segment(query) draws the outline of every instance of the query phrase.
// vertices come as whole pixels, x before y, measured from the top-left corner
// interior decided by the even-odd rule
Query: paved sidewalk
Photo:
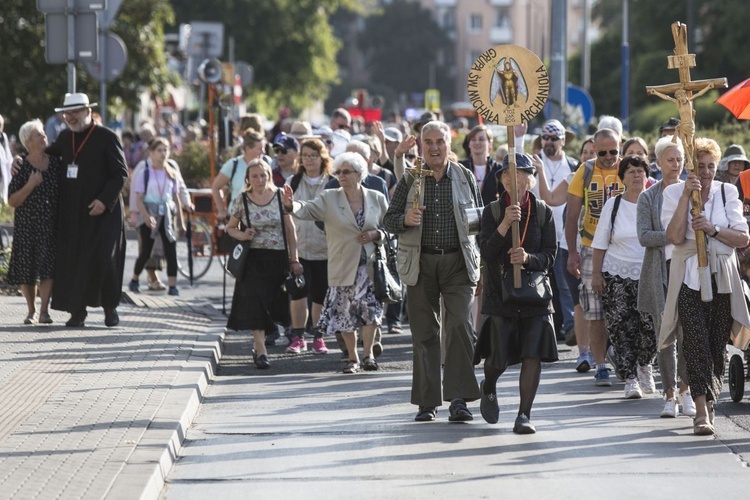
[[[85,329],[70,329],[63,326],[69,314],[52,311],[53,325],[21,325],[27,312],[23,297],[0,297],[0,390],[3,398],[0,413],[0,498],[109,498],[118,499],[154,498],[159,494],[178,448],[198,408],[203,394],[219,360],[225,320],[210,306],[192,306],[185,301],[145,294],[119,308],[121,323],[116,329],[104,328],[102,309],[90,309]]]

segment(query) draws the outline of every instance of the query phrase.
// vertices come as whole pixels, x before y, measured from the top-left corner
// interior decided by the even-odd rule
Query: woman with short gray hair
[[[46,153],[47,139],[42,122],[37,119],[23,124],[19,132],[19,139],[28,153],[22,157],[22,165],[10,182],[8,204],[15,208],[14,225],[14,238],[8,274],[8,283],[20,285],[27,304],[28,312],[23,324],[32,324],[36,319],[35,299],[37,294],[37,281],[39,281],[39,292],[41,299],[41,307],[38,319],[40,324],[52,323],[48,308],[52,290],[55,264],[59,184],[62,166],[60,158]]]
[[[342,334],[349,356],[343,373],[357,373],[361,368],[371,371],[379,369],[373,351],[376,328],[380,325],[383,309],[381,304],[375,297],[372,275],[372,264],[375,258],[378,241],[384,240],[385,236],[379,229],[387,209],[387,202],[383,193],[362,187],[362,181],[368,173],[366,161],[359,154],[346,152],[337,156],[333,164],[333,175],[337,177],[341,187],[322,191],[316,198],[308,201],[295,201],[291,186],[284,185],[283,201],[286,208],[295,218],[325,222],[326,228],[326,239],[328,251],[328,288],[317,329],[330,335]],[[357,340],[356,331],[361,327],[364,356],[361,366],[357,350]]]

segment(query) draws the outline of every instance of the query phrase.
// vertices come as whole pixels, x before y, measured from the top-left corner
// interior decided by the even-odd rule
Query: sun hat
[[[516,169],[526,171],[532,173],[532,174],[536,172],[536,168],[532,164],[531,159],[528,155],[520,153],[515,153],[516,163]],[[500,168],[498,172],[498,176],[500,174],[509,168],[509,155],[506,155]]]
[[[733,161],[741,161],[745,163],[745,170],[750,166],[750,161],[746,156],[744,148],[741,145],[733,144],[727,147],[721,160],[716,170],[723,171],[728,170],[728,164]]]
[[[79,109],[84,108],[90,108],[98,105],[95,103],[89,103],[89,97],[84,93],[66,93],[64,100],[63,107],[55,108],[55,112],[62,112],[66,111]]]

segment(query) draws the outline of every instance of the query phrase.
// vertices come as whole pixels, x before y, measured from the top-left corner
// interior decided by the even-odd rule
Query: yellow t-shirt
[[[583,214],[579,228],[582,245],[590,246],[598,223],[601,211],[607,200],[623,192],[624,186],[617,175],[619,160],[613,169],[604,170],[596,162],[587,193],[584,193],[583,179],[584,181],[585,163],[577,169],[568,187],[568,193],[584,199],[584,204],[582,210]]]

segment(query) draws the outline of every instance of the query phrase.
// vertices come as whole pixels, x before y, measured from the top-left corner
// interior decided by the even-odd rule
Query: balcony
[[[440,7],[455,7],[457,4],[457,0],[435,0],[434,2],[434,6],[439,8]]]
[[[505,27],[492,27],[489,34],[490,42],[494,44],[505,44],[512,43],[513,39],[513,32],[511,26]]]
[[[490,4],[493,6],[510,6],[513,4],[513,0],[490,0]]]

